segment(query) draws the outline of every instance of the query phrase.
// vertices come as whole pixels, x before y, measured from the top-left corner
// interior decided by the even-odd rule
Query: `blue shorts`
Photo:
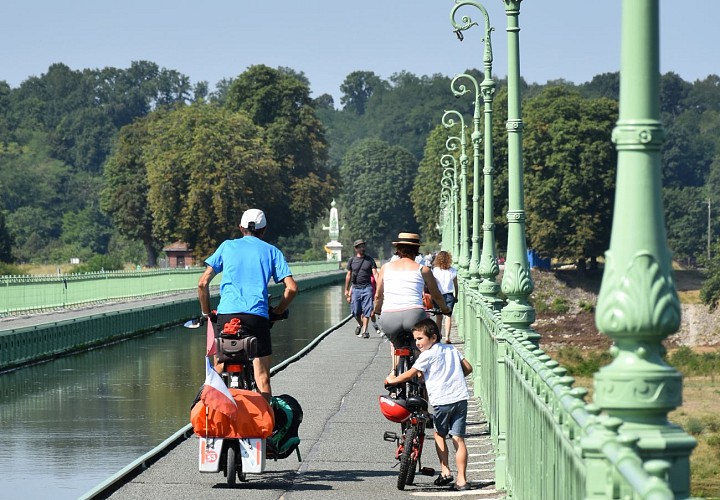
[[[351,312],[353,316],[357,317],[361,315],[367,317],[371,316],[373,308],[373,287],[369,285],[363,288],[359,288],[354,285],[352,286],[351,303]]]
[[[446,293],[442,295],[445,303],[451,312],[445,316],[449,316],[453,314],[452,313],[454,306],[455,302],[455,298],[453,293]],[[439,305],[434,301],[433,302],[434,306],[439,309]]]
[[[450,435],[464,438],[466,431],[467,405],[467,399],[450,404],[444,405],[433,406],[433,420],[435,429],[437,434],[444,438]]]

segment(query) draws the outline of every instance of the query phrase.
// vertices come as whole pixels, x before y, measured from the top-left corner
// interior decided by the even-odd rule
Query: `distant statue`
[[[331,204],[329,222],[329,226],[323,226],[323,230],[329,231],[330,242],[329,242],[323,247],[327,254],[327,261],[341,261],[341,252],[342,246],[339,242],[339,229],[340,231],[338,212],[335,207],[336,203],[334,199]]]
[[[323,229],[329,231],[330,241],[337,241],[339,238],[339,223],[338,212],[335,207],[336,203],[334,199],[331,204],[329,223],[329,226],[323,226]]]

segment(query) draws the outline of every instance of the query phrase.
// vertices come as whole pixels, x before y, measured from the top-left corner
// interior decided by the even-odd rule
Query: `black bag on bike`
[[[296,450],[300,442],[299,434],[299,426],[303,419],[303,412],[302,408],[296,399],[288,395],[284,394],[273,398],[271,403],[275,416],[275,427],[273,433],[267,440],[267,458],[282,459],[286,458]],[[298,459],[300,459],[299,452],[298,453]]]
[[[233,318],[230,322],[226,323],[220,335],[216,340],[216,350],[219,362],[235,361],[245,363],[257,356],[257,341],[256,337],[252,336],[242,324],[239,318]]]

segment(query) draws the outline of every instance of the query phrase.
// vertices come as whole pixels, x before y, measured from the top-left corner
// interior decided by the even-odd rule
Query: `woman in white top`
[[[427,317],[423,303],[423,294],[426,286],[433,299],[444,313],[450,312],[443,299],[431,270],[426,266],[420,265],[414,261],[419,252],[420,242],[419,235],[412,233],[402,233],[398,234],[398,241],[393,242],[399,258],[383,265],[379,272],[376,289],[374,314],[382,314],[380,319],[382,330],[395,347],[400,347],[402,332],[411,332],[415,324]]]
[[[440,293],[443,295],[444,302],[450,310],[450,314],[444,315],[445,321],[445,342],[450,343],[451,316],[454,304],[457,300],[458,292],[457,272],[455,268],[451,267],[452,258],[449,252],[445,251],[440,251],[434,259],[432,272],[437,282]],[[442,317],[437,315],[436,321],[439,331],[442,331]]]

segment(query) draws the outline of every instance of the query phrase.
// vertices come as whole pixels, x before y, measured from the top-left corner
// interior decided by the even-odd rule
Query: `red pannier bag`
[[[202,401],[198,401],[191,410],[190,420],[195,433],[202,437],[233,438],[266,438],[272,434],[274,427],[274,416],[270,405],[261,394],[253,391],[231,388],[229,390],[238,407],[236,418],[232,420],[224,414],[211,408],[206,417],[206,407]]]

